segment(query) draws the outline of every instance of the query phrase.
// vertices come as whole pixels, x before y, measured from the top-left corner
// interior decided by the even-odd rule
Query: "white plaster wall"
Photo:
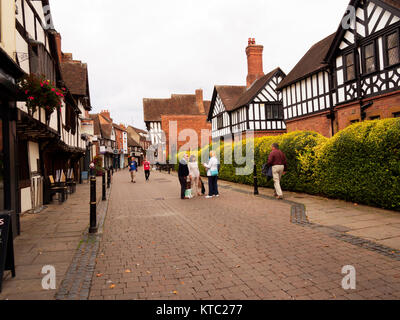
[[[6,51],[9,56],[14,59],[14,53],[16,48],[16,43],[15,36],[16,38],[15,19],[15,2],[10,0],[4,1],[0,1],[0,7],[1,5],[0,11],[1,17],[0,21],[1,25],[1,40],[0,45],[2,49]]]
[[[28,45],[26,42],[18,32],[16,32],[16,43],[15,41],[16,48],[16,52],[28,54],[29,53],[28,49]],[[29,63],[29,59],[25,59],[27,60],[20,62],[20,66],[26,73],[30,73]]]

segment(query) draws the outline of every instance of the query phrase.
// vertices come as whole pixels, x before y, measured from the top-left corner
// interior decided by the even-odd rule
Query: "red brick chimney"
[[[257,80],[264,76],[263,69],[263,45],[256,45],[255,38],[249,38],[248,43],[246,50],[248,65],[247,86],[248,88]]]
[[[59,58],[59,61],[62,62],[62,50],[61,46],[62,38],[60,33],[57,33],[54,35],[55,37],[57,49],[57,54]]]
[[[202,89],[198,89],[197,91],[196,89],[196,103],[199,109],[199,111],[201,114],[205,114],[204,102],[203,97],[203,91]]]

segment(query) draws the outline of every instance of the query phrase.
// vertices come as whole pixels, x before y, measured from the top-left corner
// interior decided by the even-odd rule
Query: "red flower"
[[[30,96],[29,98],[28,96],[28,100],[34,100],[34,97]]]

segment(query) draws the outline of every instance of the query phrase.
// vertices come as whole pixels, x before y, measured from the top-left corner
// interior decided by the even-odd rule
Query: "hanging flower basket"
[[[65,95],[65,88],[62,90],[58,89],[55,85],[48,80],[43,75],[39,77],[33,74],[30,74],[24,78],[19,82],[20,92],[23,100],[26,101],[26,105],[28,110],[31,115],[35,113],[38,107],[44,108],[47,116],[50,116],[57,108],[61,108]]]

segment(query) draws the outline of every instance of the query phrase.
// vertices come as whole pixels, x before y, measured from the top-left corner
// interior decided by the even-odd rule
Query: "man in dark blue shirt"
[[[134,159],[130,162],[129,166],[129,170],[131,175],[131,182],[136,183],[135,178],[136,178],[136,174],[138,171],[137,167],[137,163]]]

